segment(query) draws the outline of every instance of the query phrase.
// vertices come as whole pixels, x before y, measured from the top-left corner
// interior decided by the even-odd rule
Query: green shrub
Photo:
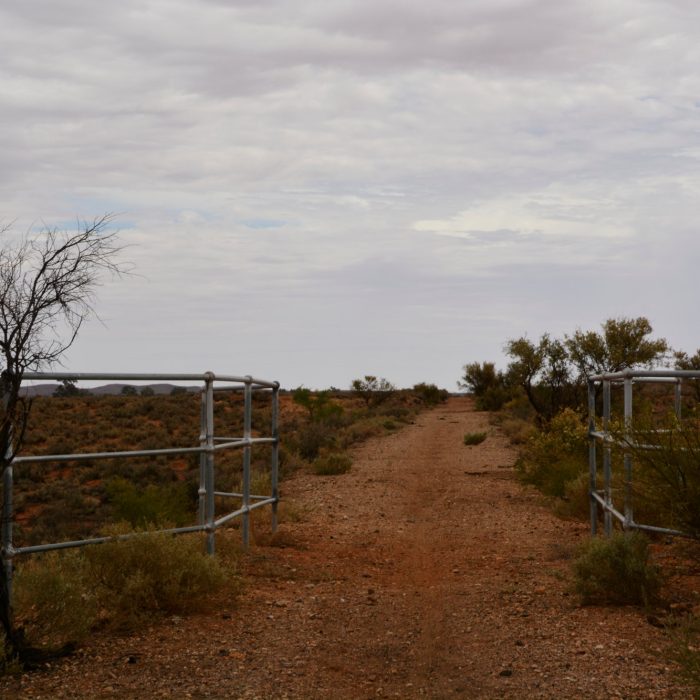
[[[381,406],[381,415],[389,417],[406,423],[410,422],[416,411],[413,411],[407,407],[399,404],[390,404]]]
[[[512,389],[506,385],[505,376],[502,372],[496,371],[494,363],[487,362],[481,363],[475,362],[464,366],[464,375],[459,383],[460,387],[467,390],[474,396],[477,410],[488,411],[498,411],[512,397]]]
[[[145,527],[149,525],[162,525],[166,524],[181,526],[192,522],[194,509],[193,486],[182,482],[165,484],[150,484],[141,488],[122,478],[116,477],[107,482],[106,491],[113,508],[114,521],[127,521],[134,527]]]
[[[218,561],[205,553],[202,538],[197,536],[179,536],[150,532],[122,541],[112,541],[85,550],[89,576],[96,585],[100,604],[112,627],[130,629],[141,624],[145,619],[162,614],[181,613],[203,608],[209,595],[221,587],[227,577]],[[125,533],[125,527],[113,527],[108,534],[117,535]]]
[[[73,550],[65,552],[51,552],[24,560],[17,566],[14,585],[14,604],[17,616],[21,621],[29,638],[43,645],[57,647],[69,642],[80,642],[85,638],[96,621],[99,607],[95,591],[91,589],[89,569],[82,551]]]
[[[579,475],[588,471],[588,442],[587,429],[577,414],[572,409],[565,409],[552,420],[547,429],[536,433],[528,440],[516,466],[523,481],[534,485],[547,496],[559,498],[565,497],[568,483],[576,480]]]
[[[81,642],[98,622],[120,630],[134,630],[149,619],[165,614],[183,613],[204,608],[209,597],[227,582],[237,581],[230,570],[225,572],[220,557],[214,558],[205,554],[202,537],[194,535],[175,536],[155,533],[145,533],[133,538],[60,553],[53,552],[24,561],[17,568],[15,583],[15,606],[17,617],[26,630],[31,641],[54,647],[70,642]],[[125,526],[109,529],[108,534],[117,536],[129,532]],[[227,563],[228,570],[233,566],[230,556]]]
[[[443,389],[440,389],[437,385],[421,382],[413,386],[413,391],[424,404],[431,406],[445,402],[449,397],[449,392]]]
[[[324,423],[318,422],[309,422],[298,429],[296,437],[297,450],[300,456],[306,460],[311,461],[317,458],[322,449],[335,447],[337,430]]]
[[[574,586],[583,604],[644,605],[652,603],[658,598],[661,582],[657,567],[649,561],[649,549],[647,540],[641,533],[617,533],[608,539],[598,538],[591,539],[582,546],[574,563]]]
[[[463,439],[464,445],[472,446],[480,444],[486,440],[487,434],[486,432],[476,432],[465,434]]]
[[[512,444],[519,445],[524,445],[533,435],[535,428],[532,423],[518,418],[505,417],[497,423],[503,432]]]
[[[344,473],[348,471],[352,464],[352,459],[347,453],[329,453],[321,456],[316,459],[313,464],[314,472],[319,475],[335,475]]]

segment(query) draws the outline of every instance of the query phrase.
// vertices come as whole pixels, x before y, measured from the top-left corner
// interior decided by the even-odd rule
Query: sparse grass
[[[653,603],[658,597],[661,584],[661,580],[657,566],[651,562],[647,539],[641,533],[616,533],[610,539],[598,538],[590,539],[582,546],[574,563],[574,586],[583,604],[622,605],[647,605]]]
[[[346,473],[350,468],[352,464],[352,458],[346,453],[329,453],[320,456],[314,461],[313,466],[314,472],[319,475],[336,475]]]
[[[667,626],[670,640],[669,657],[678,664],[680,675],[688,682],[691,687],[694,699],[700,698],[700,619],[692,614],[675,620]]]
[[[464,445],[471,446],[478,445],[482,443],[486,440],[487,436],[487,432],[474,432],[465,434],[463,440]]]
[[[518,445],[522,445],[526,444],[529,438],[533,436],[535,429],[532,422],[515,417],[509,418],[505,417],[498,422],[503,432],[512,444]]]

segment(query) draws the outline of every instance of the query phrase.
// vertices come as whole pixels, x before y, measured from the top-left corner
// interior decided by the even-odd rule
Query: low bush
[[[532,437],[536,430],[534,426],[531,422],[516,418],[504,417],[497,422],[503,432],[512,444],[519,445],[524,445]]]
[[[588,541],[581,547],[574,563],[574,586],[583,604],[622,605],[646,605],[652,603],[658,598],[661,582],[658,568],[650,560],[648,541],[641,533],[617,533],[610,538],[595,538]]]
[[[464,445],[472,446],[480,444],[486,440],[487,434],[486,432],[474,432],[465,434],[463,439]]]
[[[587,429],[577,414],[570,409],[566,409],[553,419],[546,430],[536,433],[528,439],[516,465],[522,480],[535,486],[547,496],[561,498],[566,496],[567,484],[576,480],[579,475],[588,471]]]
[[[65,552],[51,552],[23,561],[16,567],[14,591],[14,607],[29,639],[42,646],[58,647],[70,642],[80,642],[85,639],[97,620],[99,605],[95,591],[91,589],[88,565],[82,551],[73,550]]]
[[[352,464],[352,459],[347,453],[329,453],[320,456],[313,462],[313,469],[316,474],[321,475],[335,475],[344,473],[348,471]]]
[[[109,481],[106,487],[107,496],[113,507],[114,521],[128,521],[132,527],[146,527],[150,525],[169,525],[182,526],[193,521],[196,497],[196,484],[180,482],[165,484],[150,484],[141,488],[122,478],[116,477]]]
[[[174,536],[157,533],[145,533],[123,541],[114,541],[86,549],[85,553],[90,578],[96,583],[102,610],[107,611],[108,623],[113,627],[131,629],[141,624],[145,619],[162,614],[178,613],[204,608],[208,596],[223,585],[226,576],[219,562],[205,553],[202,538],[195,536]],[[125,528],[114,527],[109,533],[120,535]]]
[[[449,397],[449,393],[447,390],[441,389],[435,384],[429,384],[422,382],[413,386],[413,391],[425,405],[432,406],[445,402]]]
[[[299,454],[305,460],[311,461],[317,458],[322,449],[335,447],[337,433],[336,429],[324,423],[318,422],[308,422],[298,429],[296,436],[296,447]]]
[[[54,647],[70,642],[80,642],[98,623],[120,630],[134,630],[147,620],[165,614],[190,612],[205,607],[211,595],[236,577],[224,569],[220,558],[209,557],[205,552],[202,538],[194,535],[175,537],[166,534],[145,533],[133,538],[60,553],[53,552],[24,561],[16,568],[15,605],[17,617],[27,632],[30,639],[45,646]],[[117,536],[128,532],[125,526],[112,527],[108,534]],[[229,559],[227,569],[234,565]]]

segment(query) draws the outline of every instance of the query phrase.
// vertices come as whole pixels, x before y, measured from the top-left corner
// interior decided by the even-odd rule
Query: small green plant
[[[641,533],[617,533],[608,539],[596,538],[589,540],[582,546],[574,563],[574,586],[583,604],[624,605],[646,605],[652,603],[658,598],[661,582],[658,568],[650,561],[648,541]]]
[[[79,550],[58,553],[53,552],[33,558],[19,565],[16,578],[16,613],[31,640],[39,641],[43,647],[53,647],[82,641],[98,623],[120,630],[135,630],[147,620],[166,614],[190,612],[205,607],[210,596],[226,583],[235,584],[235,559],[227,555],[224,565],[220,556],[210,557],[204,551],[202,537],[188,535],[177,537],[161,533],[145,532],[130,539],[113,541]],[[123,525],[110,528],[107,534],[118,537],[129,532],[128,528]]]
[[[347,453],[329,453],[320,456],[313,462],[313,469],[316,474],[321,475],[335,475],[344,473],[348,471],[352,464],[352,459]]]
[[[464,445],[471,446],[478,445],[482,443],[486,440],[487,434],[486,432],[474,432],[465,434],[463,439]]]

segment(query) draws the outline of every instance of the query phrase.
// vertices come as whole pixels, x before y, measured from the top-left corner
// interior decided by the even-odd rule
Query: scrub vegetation
[[[17,558],[15,616],[24,634],[41,648],[69,648],[95,628],[136,629],[147,619],[206,607],[222,587],[234,595],[238,585],[237,547],[226,546],[228,539],[238,540],[236,521],[223,537],[224,553],[211,558],[204,555],[204,543],[200,536],[152,535],[79,549]],[[20,546],[188,524],[196,522],[199,456],[182,456],[18,465],[15,469],[16,545]],[[113,396],[95,395],[63,381],[53,397],[35,397],[24,437],[24,454],[47,454],[193,446],[199,443],[200,397],[188,391],[146,396],[136,391]],[[411,421],[420,410],[445,400],[449,394],[433,385],[421,384],[410,390],[396,390],[383,379],[371,389],[312,391],[303,387],[280,395],[280,478],[302,468],[318,475],[339,475],[352,467],[351,447],[371,437],[392,432]],[[243,396],[234,392],[216,392],[215,434],[230,435],[241,431],[243,422]],[[224,450],[216,455],[217,490],[240,491],[242,453]],[[258,446],[252,450],[252,492],[269,492],[270,446]],[[252,434],[269,435],[272,420],[269,396],[254,395]],[[266,514],[258,511],[252,521],[254,534],[267,538]]]
[[[552,499],[560,514],[588,518],[587,384],[589,377],[600,373],[671,365],[679,369],[700,369],[700,350],[691,356],[684,352],[672,352],[666,339],[653,337],[653,328],[645,317],[610,319],[604,322],[600,331],[578,331],[561,339],[545,334],[536,342],[524,337],[506,341],[505,349],[510,361],[505,371],[497,371],[493,362],[473,363],[465,365],[461,385],[474,395],[478,408],[494,411],[494,419],[521,450],[516,469],[523,481],[535,486]],[[700,471],[697,467],[700,455],[700,380],[691,380],[683,384],[681,420],[672,414],[674,386],[654,384],[634,386],[634,425],[628,445],[635,459],[635,505],[639,518],[653,518],[658,524],[700,535]],[[621,392],[613,392],[611,430],[614,436],[623,441]],[[621,450],[612,450],[613,479],[621,480]],[[654,444],[654,450],[637,449],[636,443]],[[596,399],[600,416],[602,398],[599,394]]]
[[[652,326],[645,317],[610,319],[603,323],[600,331],[576,331],[573,335],[555,338],[546,333],[536,342],[524,337],[508,340],[504,346],[510,361],[505,371],[499,371],[492,362],[466,364],[461,385],[476,398],[477,408],[493,411],[493,419],[521,450],[515,467],[522,481],[536,487],[549,499],[559,516],[589,519],[589,479],[587,423],[587,382],[592,375],[629,369],[652,369],[660,366],[686,370],[700,370],[700,349],[691,355],[683,351],[673,351],[665,339],[654,337]],[[674,385],[637,382],[634,388],[634,413],[632,427],[624,430],[622,391],[612,390],[610,433],[623,445],[610,451],[613,483],[623,484],[623,449],[632,454],[634,466],[633,494],[635,521],[681,530],[696,538],[700,535],[700,379],[691,379],[682,383],[681,418],[674,411]],[[665,545],[636,532],[617,532],[609,539],[593,538],[583,546],[573,564],[574,588],[584,604],[649,605],[659,601],[663,582],[652,553]],[[700,657],[697,651],[700,625],[691,606],[681,624],[670,616],[665,619],[673,639],[672,654],[700,697]],[[665,552],[665,568],[679,580],[690,571],[697,571],[698,547],[684,549],[679,545]],[[602,396],[596,395],[597,416],[602,414]],[[683,597],[682,587],[675,592],[667,595]]]

